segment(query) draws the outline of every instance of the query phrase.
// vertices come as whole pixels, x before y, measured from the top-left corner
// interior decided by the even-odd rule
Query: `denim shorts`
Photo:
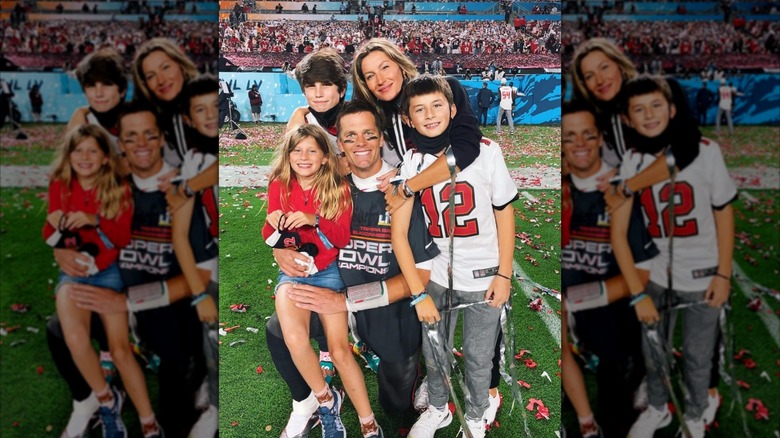
[[[275,291],[283,284],[288,283],[309,285],[326,288],[336,291],[340,291],[344,289],[345,285],[340,276],[336,261],[334,261],[325,268],[325,269],[307,277],[290,277],[282,272],[281,271],[277,280],[277,284]]]
[[[57,283],[60,285],[67,283],[76,283],[111,289],[118,292],[124,288],[124,284],[117,263],[113,263],[108,267],[91,276],[83,277],[77,277],[69,276],[61,272]]]

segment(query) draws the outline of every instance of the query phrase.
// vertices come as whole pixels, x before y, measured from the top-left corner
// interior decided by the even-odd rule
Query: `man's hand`
[[[209,294],[207,297],[197,304],[196,303],[196,308],[200,321],[206,323],[216,323],[218,320],[218,313],[216,305],[212,297]]]
[[[301,260],[303,262],[308,263],[309,261],[308,257],[292,249],[273,248],[273,254],[276,262],[283,273],[291,277],[307,277],[306,269],[306,265],[302,265],[296,262],[295,259]]]
[[[125,295],[112,290],[84,284],[70,283],[62,286],[64,292],[68,293],[69,298],[74,301],[77,307],[105,315],[109,314],[126,313],[128,310]]]
[[[612,185],[610,182],[611,179],[617,175],[618,169],[613,169],[608,172],[598,177],[597,178],[597,187],[599,191],[606,192]]]
[[[288,290],[287,295],[291,300],[295,301],[297,307],[315,312],[319,314],[333,314],[347,312],[346,301],[346,295],[329,289],[315,286],[300,284],[295,284]]]
[[[485,300],[492,300],[488,305],[499,308],[509,300],[511,281],[500,276],[496,275],[491,283],[491,284],[485,295]]]
[[[714,276],[705,294],[705,298],[711,307],[721,307],[729,298],[731,283],[730,285],[730,280],[718,276]]]
[[[624,196],[622,192],[618,190],[615,186],[611,186],[611,188],[608,188],[604,193],[604,197],[605,203],[607,207],[607,212],[611,214],[619,208],[628,198]]]
[[[74,277],[86,277],[88,269],[89,257],[74,250],[75,249],[54,248],[54,254],[55,260],[58,264],[60,268],[66,275]]]

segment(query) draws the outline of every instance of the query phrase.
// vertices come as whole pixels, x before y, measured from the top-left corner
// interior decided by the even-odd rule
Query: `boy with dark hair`
[[[673,327],[668,327],[669,315],[657,311],[668,306],[687,305],[682,311],[684,318],[682,338],[685,355],[684,373],[687,395],[685,402],[685,426],[694,438],[704,436],[704,423],[702,416],[708,404],[707,392],[721,306],[727,301],[730,292],[731,262],[733,253],[734,221],[731,203],[737,196],[736,187],[727,172],[719,146],[709,139],[701,138],[699,154],[691,164],[674,176],[672,180],[659,183],[637,194],[637,202],[641,202],[648,231],[661,252],[651,265],[650,281],[645,289],[638,278],[627,242],[626,230],[632,202],[626,202],[613,213],[611,236],[614,252],[630,290],[638,318],[646,324],[643,328],[643,349],[648,376],[649,408],[641,414],[628,433],[631,438],[653,437],[654,431],[671,423],[671,414],[667,407],[668,391],[662,380],[669,372],[667,360],[648,340],[649,326],[658,322],[658,339],[665,340]],[[624,121],[637,132],[637,147],[624,156],[620,172],[621,178],[628,178],[643,170],[662,154],[671,157],[668,146],[673,135],[668,126],[676,111],[668,84],[659,77],[643,75],[629,81],[625,87]],[[674,165],[673,160],[666,160],[670,168]]]
[[[405,202],[393,216],[392,227],[393,248],[412,293],[411,301],[421,322],[436,323],[436,330],[449,340],[438,309],[445,310],[450,256],[454,257],[452,267],[452,305],[469,304],[464,310],[464,331],[463,342],[467,390],[470,396],[466,398],[466,426],[474,437],[483,437],[486,429],[484,414],[489,405],[488,396],[495,342],[498,335],[501,307],[508,301],[512,277],[514,223],[512,202],[517,199],[517,191],[506,167],[499,145],[483,137],[480,155],[469,167],[459,173],[454,188],[448,180],[423,190],[420,194],[428,230],[442,253],[433,260],[427,290],[421,280],[409,248],[408,231],[413,205]],[[412,128],[412,139],[417,149],[406,152],[401,169],[401,178],[407,179],[424,170],[444,153],[455,166],[450,147],[450,122],[456,111],[450,87],[443,78],[424,74],[412,80],[405,87],[400,109]],[[434,437],[435,431],[450,424],[452,417],[446,407],[449,395],[445,381],[449,376],[443,375],[434,358],[434,344],[424,335],[423,347],[428,373],[429,406],[410,430],[409,437]],[[451,192],[459,201],[452,230],[457,251],[451,254],[449,200]],[[456,318],[449,326],[454,330]],[[454,310],[450,317],[458,318]]]

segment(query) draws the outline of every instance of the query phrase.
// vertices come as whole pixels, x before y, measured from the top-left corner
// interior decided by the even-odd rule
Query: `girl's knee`
[[[284,341],[287,347],[291,351],[295,351],[310,348],[310,342],[309,337],[305,330],[299,329],[289,329],[284,332]]]
[[[119,366],[121,366],[135,359],[128,343],[124,345],[114,345],[110,346],[110,352],[113,359],[115,363]]]
[[[329,342],[328,345],[330,355],[336,367],[342,366],[347,363],[351,360],[354,360],[352,352],[350,347],[348,343],[335,343]]]

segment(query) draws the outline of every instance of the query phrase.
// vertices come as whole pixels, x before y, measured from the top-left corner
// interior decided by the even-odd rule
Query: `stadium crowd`
[[[411,57],[420,56],[424,58],[441,57],[445,68],[453,67],[460,62],[466,68],[476,67],[469,63],[469,58],[483,58],[478,67],[485,66],[484,56],[501,55],[503,66],[512,64],[504,61],[506,55],[520,63],[520,58],[527,57],[523,62],[526,66],[559,67],[558,54],[560,50],[561,24],[554,21],[529,21],[516,29],[513,25],[495,21],[473,21],[451,22],[446,26],[441,26],[441,22],[423,21],[395,21],[389,20],[372,23],[360,21],[328,21],[316,22],[279,20],[281,21],[247,22],[234,26],[225,21],[220,23],[221,53],[242,59],[236,64],[246,67],[281,66],[285,61],[294,64],[305,54],[316,50],[322,46],[330,46],[349,57],[362,42],[372,37],[386,37],[401,48]],[[251,53],[263,53],[262,59],[252,59]]]
[[[686,70],[702,70],[715,58],[720,68],[776,67],[780,65],[777,55],[780,54],[780,44],[777,37],[780,32],[780,22],[760,21],[746,21],[740,17],[729,23],[705,22],[653,21],[651,25],[638,25],[635,21],[615,22],[582,21],[576,22],[567,21],[564,25],[565,30],[563,40],[563,64],[568,65],[574,50],[582,41],[594,37],[605,37],[614,41],[640,66],[659,57],[663,58],[665,63],[664,67],[667,71],[671,66],[680,65]]]
[[[210,62],[218,47],[218,36],[215,27],[203,26],[201,22],[179,21],[143,21],[119,27],[116,22],[102,21],[89,22],[89,26],[75,26],[69,21],[24,22],[13,27],[9,22],[2,22],[3,53],[20,66],[33,68],[62,67],[68,62],[73,65],[86,54],[91,53],[100,47],[109,46],[116,48],[129,62],[138,47],[149,39],[162,36],[171,38],[192,58],[199,64]]]

